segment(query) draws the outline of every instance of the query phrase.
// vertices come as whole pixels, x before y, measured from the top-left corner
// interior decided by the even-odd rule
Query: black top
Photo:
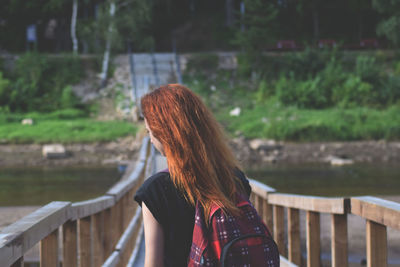
[[[164,250],[164,263],[165,267],[174,267],[187,266],[187,260],[190,250],[194,225],[195,208],[189,203],[185,199],[183,195],[174,185],[168,172],[159,172],[144,181],[143,185],[138,190],[134,198],[140,205],[144,202],[155,218],[163,228],[165,245]],[[237,170],[236,174],[241,180],[246,191],[250,195],[251,189],[249,182],[241,171]]]

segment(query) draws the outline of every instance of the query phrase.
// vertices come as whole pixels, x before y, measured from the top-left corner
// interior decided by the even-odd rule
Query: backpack
[[[275,267],[280,266],[279,252],[276,244],[272,238],[268,229],[249,200],[242,196],[238,195],[238,200],[236,205],[241,211],[241,216],[232,216],[223,212],[221,208],[216,205],[212,207],[209,219],[209,228],[206,227],[203,209],[199,202],[196,203],[195,218],[195,223],[190,254],[188,260],[188,267],[210,266],[215,267],[219,266],[224,267]]]

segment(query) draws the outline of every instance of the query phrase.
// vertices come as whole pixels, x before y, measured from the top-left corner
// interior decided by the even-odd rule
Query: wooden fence
[[[66,202],[53,202],[39,209],[13,224],[3,229],[0,233],[0,266],[6,266],[19,267],[24,266],[24,253],[40,242],[40,267],[54,267],[59,266],[68,267],[81,266],[79,267],[102,266],[108,267],[115,266],[125,266],[132,260],[131,255],[139,240],[142,222],[141,211],[133,200],[134,193],[143,181],[147,171],[151,166],[153,157],[148,156],[151,152],[147,136],[143,141],[138,160],[134,169],[129,177],[118,182],[103,196],[93,199],[76,203]]]
[[[137,254],[142,235],[142,219],[140,210],[133,200],[134,193],[151,171],[154,158],[151,154],[155,151],[149,147],[149,140],[146,136],[143,142],[139,158],[133,171],[128,178],[120,181],[101,197],[76,203],[66,202],[52,202],[2,230],[0,234],[0,266],[20,267],[24,265],[24,253],[40,242],[40,266],[45,267],[64,266],[62,267],[121,266],[131,266]],[[282,256],[281,266],[321,266],[321,240],[320,213],[331,214],[331,266],[336,267],[348,267],[348,232],[347,215],[352,214],[366,219],[366,244],[367,266],[372,267],[387,266],[387,226],[400,231],[400,204],[372,197],[331,198],[277,193],[274,189],[254,180],[249,180],[252,187],[252,202],[273,234]],[[300,233],[300,211],[306,212],[306,258],[302,255]],[[287,213],[285,222],[285,209]]]
[[[357,215],[366,220],[366,251],[368,267],[383,267],[388,265],[387,234],[387,226],[400,231],[400,204],[398,203],[368,196],[363,197],[333,198],[278,193],[274,189],[254,180],[250,180],[252,192],[252,202],[273,234],[281,255],[287,257],[289,261],[299,266],[321,266],[320,213],[326,213],[331,215],[331,267],[348,267],[348,233],[347,214]],[[306,211],[306,257],[302,259],[300,232],[300,210]],[[285,209],[287,219],[285,228]]]

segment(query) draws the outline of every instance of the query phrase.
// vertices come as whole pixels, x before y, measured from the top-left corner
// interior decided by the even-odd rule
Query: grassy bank
[[[137,131],[137,127],[130,122],[118,121],[99,121],[85,116],[84,112],[78,110],[70,109],[50,113],[4,114],[0,114],[0,143],[46,143],[61,142],[59,143],[102,142],[111,141],[123,136],[131,135],[135,135]],[[21,122],[24,118],[33,118],[34,125],[22,125]]]
[[[278,55],[263,54],[255,61],[249,56],[242,54],[238,55],[238,64],[236,70],[222,69],[218,64],[218,56],[214,54],[200,54],[190,58],[184,77],[185,84],[203,97],[206,103],[232,136],[241,135],[250,138],[269,138],[277,140],[296,141],[341,141],[364,140],[400,140],[400,53],[390,54],[383,51],[375,51],[370,53],[348,52],[344,53],[336,50],[323,50],[308,49],[297,53],[286,53]],[[230,116],[228,112],[238,107],[242,110],[238,116]]]
[[[394,106],[384,110],[378,110],[369,108],[365,108],[342,109],[336,108],[320,110],[313,110],[301,109],[294,107],[283,107],[277,102],[272,101],[263,105],[258,105],[253,108],[243,109],[239,116],[229,116],[229,109],[234,107],[228,107],[218,110],[216,114],[218,119],[232,135],[242,134],[247,137],[252,138],[266,138],[278,140],[301,141],[341,141],[364,140],[377,140],[381,139],[392,140],[398,140],[400,136],[400,108]]]

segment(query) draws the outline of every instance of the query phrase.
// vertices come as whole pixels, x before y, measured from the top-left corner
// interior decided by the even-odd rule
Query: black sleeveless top
[[[165,172],[159,172],[144,181],[143,185],[137,191],[134,198],[140,205],[144,202],[154,217],[162,226],[164,234],[164,267],[180,267],[187,266],[187,260],[190,250],[194,225],[194,220],[195,208],[189,203],[185,199],[182,193],[174,186],[169,173]],[[237,177],[239,177],[248,195],[250,195],[251,189],[249,182],[240,170],[235,171]]]

